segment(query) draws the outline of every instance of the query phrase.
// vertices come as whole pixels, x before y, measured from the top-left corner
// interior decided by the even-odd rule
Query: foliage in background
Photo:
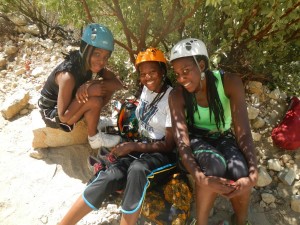
[[[268,83],[273,87],[279,86],[290,94],[299,94],[299,73],[300,19],[299,12],[300,0],[262,0],[258,1],[248,0],[161,0],[146,1],[136,0],[131,1],[123,0],[15,0],[13,4],[8,0],[0,0],[0,11],[6,12],[13,11],[20,12],[43,26],[43,30],[49,31],[55,27],[74,28],[79,31],[86,24],[93,21],[105,24],[111,29],[115,37],[117,47],[111,62],[113,67],[118,70],[122,78],[131,81],[135,79],[133,64],[136,54],[141,50],[149,46],[160,48],[167,53],[175,42],[186,37],[196,37],[203,40],[207,45],[213,67],[219,68],[240,74],[243,79],[256,80]],[[289,85],[281,85],[289,81]],[[47,31],[41,34],[46,35]]]

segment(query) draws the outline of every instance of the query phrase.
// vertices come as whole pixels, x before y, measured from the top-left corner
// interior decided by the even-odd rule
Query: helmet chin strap
[[[193,58],[199,70],[200,74],[203,72],[200,67],[198,62],[197,61],[195,56],[193,54]],[[202,90],[202,83],[201,80],[203,79],[200,79],[200,90]]]
[[[83,57],[83,56],[89,45],[87,43],[82,53],[79,51],[79,53],[82,59]]]

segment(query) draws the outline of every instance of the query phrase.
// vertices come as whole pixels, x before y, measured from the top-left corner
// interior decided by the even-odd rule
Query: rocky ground
[[[44,156],[40,160],[30,157],[32,136],[32,130],[31,126],[32,118],[31,112],[35,109],[40,90],[46,78],[50,72],[62,59],[62,53],[74,48],[65,42],[55,43],[49,39],[45,40],[33,37],[29,34],[23,34],[18,36],[3,37],[0,41],[0,103],[1,107],[17,92],[21,90],[29,95],[29,103],[16,115],[10,119],[0,116],[0,178],[1,182],[0,193],[0,223],[8,225],[21,224],[56,224],[77,197],[82,191],[90,175],[86,165],[86,159],[90,151],[88,145],[78,145],[59,148],[49,148],[40,150]],[[249,217],[253,225],[267,225],[271,224],[286,225],[300,225],[300,151],[283,151],[274,146],[270,135],[272,129],[282,117],[287,107],[286,95],[277,89],[271,91],[264,85],[258,82],[248,82],[246,87],[248,110],[260,168],[259,181],[253,192]],[[119,196],[108,202],[97,212],[93,212],[78,224],[118,224],[120,216],[118,209]],[[228,201],[218,197],[209,222],[213,225],[222,218],[228,218],[232,211]]]

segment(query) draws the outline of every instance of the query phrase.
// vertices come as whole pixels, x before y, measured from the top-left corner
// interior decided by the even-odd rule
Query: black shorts
[[[65,123],[63,123],[59,120],[57,108],[57,102],[53,100],[51,100],[42,96],[41,96],[39,100],[38,99],[38,104],[42,118],[48,127],[61,129],[67,132],[69,132],[73,130],[74,125],[69,125]]]
[[[214,176],[226,178],[235,181],[242,177],[247,177],[249,173],[247,163],[243,154],[237,145],[235,137],[230,130],[219,136],[211,138],[207,137],[190,137],[192,151],[195,158],[199,166],[203,172],[207,176]]]

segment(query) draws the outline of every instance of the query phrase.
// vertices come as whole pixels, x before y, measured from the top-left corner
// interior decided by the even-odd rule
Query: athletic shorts
[[[237,145],[235,137],[230,130],[225,132],[225,133],[213,138],[205,137],[190,137],[191,147],[195,158],[200,168],[206,176],[214,176],[226,178],[235,181],[242,177],[247,177],[249,172],[247,163],[245,158],[243,154]]]
[[[42,118],[48,127],[61,129],[67,132],[69,132],[73,130],[74,125],[69,125],[65,123],[63,123],[59,120],[57,108],[57,102],[41,96],[39,100],[38,99],[38,104]]]

